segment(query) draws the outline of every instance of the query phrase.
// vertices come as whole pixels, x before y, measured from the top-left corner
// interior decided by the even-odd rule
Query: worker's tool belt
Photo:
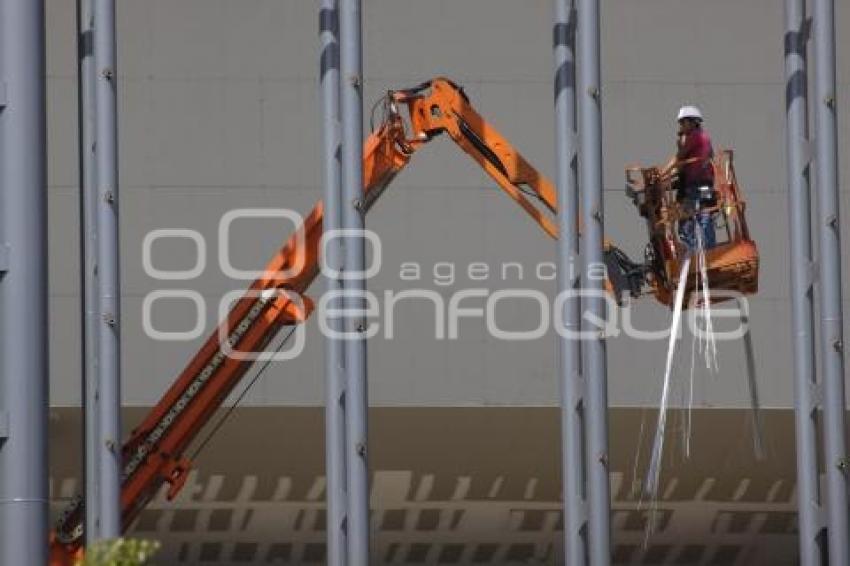
[[[690,201],[691,202],[697,202],[702,206],[714,206],[716,203],[716,194],[712,183],[702,183],[681,187],[677,195],[677,200],[680,202]]]

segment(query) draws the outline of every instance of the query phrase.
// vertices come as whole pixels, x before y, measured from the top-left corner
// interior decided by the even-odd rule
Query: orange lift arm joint
[[[261,353],[282,328],[304,322],[313,310],[313,303],[304,294],[319,272],[319,254],[322,234],[323,204],[320,200],[266,266],[263,275],[255,280],[141,423],[132,432],[122,449],[124,468],[121,500],[123,528],[127,528],[164,484],[168,484],[167,497],[174,498],[184,484],[192,464],[184,453],[251,367],[254,361],[225,353],[225,343],[233,353]],[[556,198],[553,185],[536,171],[514,147],[473,109],[462,90],[446,79],[436,79],[415,89],[389,92],[386,103],[390,108],[386,119],[364,144],[364,212],[370,208],[419,147],[444,132],[489,174],[552,238],[558,236],[554,220]],[[82,499],[78,497],[61,517],[51,537],[51,564],[56,566],[73,564],[81,549],[83,517]],[[407,120],[397,110],[406,106]],[[292,276],[281,276],[287,270],[295,272]]]

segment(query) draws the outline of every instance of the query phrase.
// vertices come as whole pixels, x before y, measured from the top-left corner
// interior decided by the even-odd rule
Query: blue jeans
[[[695,215],[680,221],[679,234],[682,241],[688,246],[689,250],[694,251],[697,246],[697,237],[695,231],[696,224],[698,221],[702,234],[702,240],[704,249],[708,249],[714,247],[716,243],[714,224],[712,214],[699,212],[700,208],[699,202],[694,204]]]

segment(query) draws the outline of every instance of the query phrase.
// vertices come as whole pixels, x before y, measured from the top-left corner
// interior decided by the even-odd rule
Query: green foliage
[[[89,546],[86,550],[85,557],[77,566],[144,566],[158,550],[160,546],[159,542],[147,540],[118,538],[111,540],[102,541]]]

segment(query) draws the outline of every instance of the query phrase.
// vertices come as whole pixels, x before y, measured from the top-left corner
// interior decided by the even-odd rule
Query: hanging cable
[[[194,461],[196,458],[207,445],[213,437],[227,421],[232,413],[244,398],[253,386],[260,378],[273,360],[274,354],[279,353],[292,335],[297,330],[297,326],[293,326],[275,349],[271,357],[265,360],[263,364],[252,379],[240,393],[232,405],[226,409],[225,413],[217,422],[193,452],[189,459]]]

